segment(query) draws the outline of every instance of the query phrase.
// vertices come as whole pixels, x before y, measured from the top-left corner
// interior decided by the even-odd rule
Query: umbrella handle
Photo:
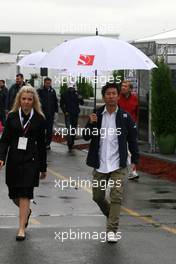
[[[96,115],[97,109],[96,111],[96,106],[94,105],[93,113],[95,113]]]
[[[94,93],[94,108],[93,113],[96,113],[96,104],[97,90],[97,70],[95,70],[95,80]]]

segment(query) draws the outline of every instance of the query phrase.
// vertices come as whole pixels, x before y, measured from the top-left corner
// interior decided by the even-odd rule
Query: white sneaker
[[[137,170],[132,171],[128,176],[129,181],[130,180],[137,179],[139,178],[139,174],[135,171]]]
[[[113,243],[117,243],[119,239],[117,236],[117,234],[111,231],[110,230],[107,234],[107,242]]]

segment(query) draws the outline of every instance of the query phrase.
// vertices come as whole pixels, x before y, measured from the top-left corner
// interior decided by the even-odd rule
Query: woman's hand
[[[1,170],[4,164],[4,161],[0,160],[0,168]]]
[[[40,172],[40,179],[45,179],[47,175],[47,173],[45,172]]]

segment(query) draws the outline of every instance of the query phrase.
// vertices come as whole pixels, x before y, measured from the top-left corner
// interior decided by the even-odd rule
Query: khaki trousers
[[[98,205],[103,213],[107,218],[107,232],[112,231],[116,233],[118,229],[119,222],[120,210],[122,200],[123,190],[123,184],[125,177],[126,173],[126,169],[122,168],[124,169],[120,169],[113,171],[109,173],[102,173],[98,172],[95,170],[93,170],[93,179],[92,183],[93,199]],[[109,202],[106,198],[106,190],[109,185],[110,189],[110,200]]]

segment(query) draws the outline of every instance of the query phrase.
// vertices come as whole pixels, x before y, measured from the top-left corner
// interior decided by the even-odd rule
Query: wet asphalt
[[[171,182],[159,179],[153,176],[142,173],[138,182],[125,180],[125,187],[123,204],[121,212],[119,231],[121,236],[117,244],[108,244],[105,240],[106,220],[95,203],[92,201],[91,186],[91,169],[85,165],[86,151],[74,150],[71,154],[67,152],[67,147],[63,144],[52,143],[52,150],[48,152],[48,175],[46,180],[41,181],[40,187],[35,189],[35,204],[31,203],[32,215],[26,234],[27,239],[22,242],[16,242],[15,238],[18,226],[18,210],[8,198],[7,188],[4,182],[4,168],[0,173],[0,264],[24,264],[77,263],[82,263],[91,264],[95,263],[144,264],[174,264],[176,260],[175,252],[176,244],[176,185]]]

